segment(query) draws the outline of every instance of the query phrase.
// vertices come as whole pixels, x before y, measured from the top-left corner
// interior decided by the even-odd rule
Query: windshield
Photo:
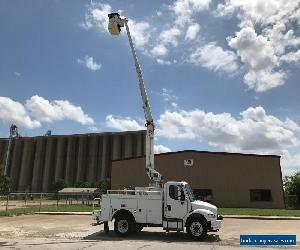
[[[189,185],[188,184],[185,186],[188,198],[190,201],[191,202],[193,202],[195,200],[192,189],[191,189]]]

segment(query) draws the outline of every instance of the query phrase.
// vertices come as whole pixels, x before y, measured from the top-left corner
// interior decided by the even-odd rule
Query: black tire
[[[134,226],[134,232],[137,233],[141,231],[142,231],[143,227],[143,225],[141,224],[135,223]]]
[[[114,225],[114,230],[117,235],[121,237],[125,237],[130,235],[133,232],[134,228],[134,224],[132,219],[131,216],[130,216],[126,214],[120,214],[115,218]]]
[[[108,234],[109,233],[109,229],[108,222],[104,222],[104,230],[105,234]]]
[[[207,225],[207,221],[203,217],[199,216],[193,216],[193,217],[189,219],[186,225],[186,229],[189,235],[192,239],[200,241],[204,239],[207,234],[208,229]]]

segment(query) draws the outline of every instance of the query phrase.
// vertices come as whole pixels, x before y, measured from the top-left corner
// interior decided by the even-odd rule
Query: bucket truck
[[[108,190],[101,198],[101,210],[94,210],[92,213],[93,219],[97,220],[98,224],[104,224],[104,230],[107,234],[109,230],[108,222],[114,220],[114,230],[117,235],[123,237],[130,235],[132,233],[140,231],[146,226],[162,227],[166,232],[173,231],[186,231],[194,240],[202,240],[206,235],[208,231],[218,231],[221,227],[222,216],[218,214],[217,206],[201,201],[195,200],[192,190],[188,183],[184,181],[169,181],[163,184],[162,181],[162,176],[154,167],[154,123],[149,103],[141,70],[130,33],[127,18],[121,18],[118,13],[112,13],[108,15],[109,19],[108,30],[113,35],[120,35],[121,28],[125,26],[139,82],[139,87],[143,103],[144,114],[146,121],[145,125],[147,129],[146,138],[146,171],[150,179],[150,183],[149,187],[136,188],[133,190]]]

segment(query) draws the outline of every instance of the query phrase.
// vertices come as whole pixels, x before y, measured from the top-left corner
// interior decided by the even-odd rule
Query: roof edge
[[[163,153],[157,154],[155,154],[156,158],[158,156],[162,156],[171,154],[186,153],[205,153],[221,155],[235,155],[246,156],[265,157],[272,157],[281,158],[281,156],[279,155],[266,155],[258,154],[242,153],[224,152],[203,151],[193,150],[182,150],[180,151],[175,151]],[[124,158],[125,159],[110,160],[113,162],[127,160],[142,158],[145,158],[145,155],[141,156]]]
[[[65,137],[69,137],[73,136],[76,137],[87,136],[91,136],[114,135],[120,135],[134,133],[142,133],[140,132],[146,133],[146,130],[134,130],[130,131],[119,131],[105,132],[93,133],[71,134],[54,134],[47,136],[43,135],[29,136],[21,136],[17,138],[23,139],[27,139],[44,138],[50,138]],[[1,137],[0,140],[9,140],[9,137]]]

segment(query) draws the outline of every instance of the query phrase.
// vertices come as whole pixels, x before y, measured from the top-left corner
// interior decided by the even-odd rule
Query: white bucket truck
[[[190,186],[185,182],[178,182],[168,181],[160,190],[149,188],[136,188],[136,190],[112,190],[103,195],[101,199],[101,211],[93,211],[93,217],[99,222],[104,224],[104,230],[108,233],[108,221],[114,220],[114,231],[120,236],[127,236],[132,233],[140,231],[146,226],[162,227],[167,231],[182,231],[186,228],[187,233],[195,240],[202,240],[206,235],[209,230],[215,232],[220,229],[222,217],[218,214],[216,206],[210,204],[202,201],[195,200]]]
[[[108,30],[113,35],[119,35],[121,28],[125,26],[138,77],[140,90],[142,98],[147,130],[146,137],[146,171],[150,179],[150,183],[149,187],[136,188],[133,190],[108,190],[107,194],[103,194],[100,201],[101,209],[93,211],[92,216],[100,224],[104,224],[104,229],[107,234],[109,231],[108,222],[114,220],[114,231],[120,236],[127,236],[134,232],[140,231],[146,226],[162,227],[165,231],[186,231],[194,240],[202,240],[206,235],[208,231],[218,231],[221,226],[222,216],[218,215],[217,207],[209,203],[197,200],[195,200],[191,187],[186,182],[182,181],[178,182],[174,181],[169,181],[163,184],[161,174],[154,169],[154,152],[153,148],[154,134],[154,124],[150,107],[147,96],[140,66],[137,59],[126,18],[122,19],[118,13],[112,13],[108,15],[109,19]]]

